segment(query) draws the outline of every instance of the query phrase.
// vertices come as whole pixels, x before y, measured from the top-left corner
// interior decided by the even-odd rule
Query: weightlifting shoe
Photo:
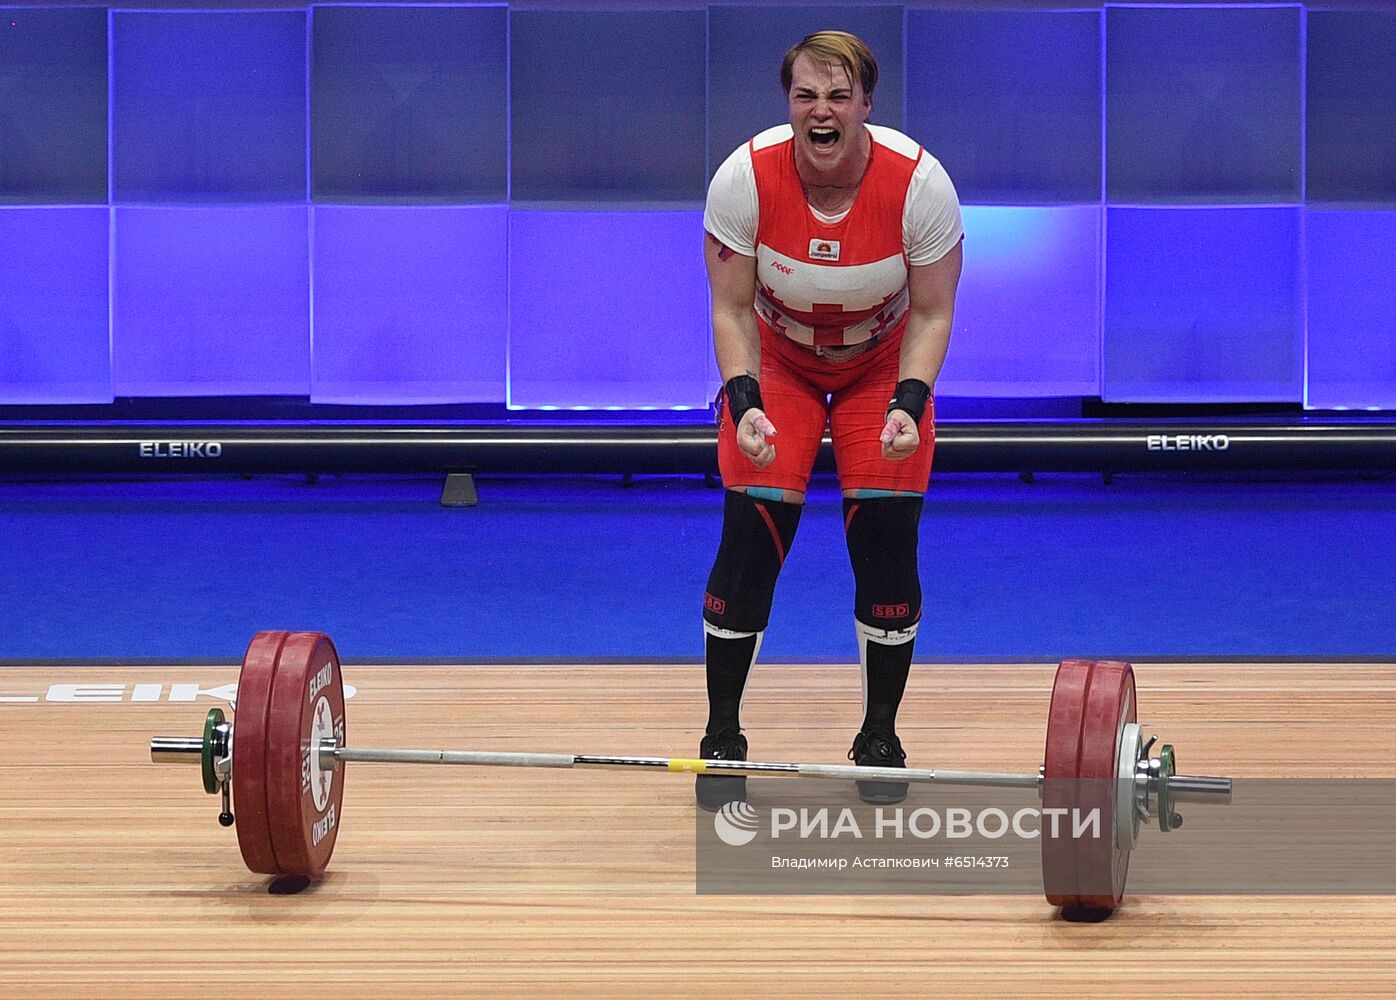
[[[906,755],[897,736],[890,727],[876,727],[858,732],[848,756],[858,766],[905,768]],[[881,805],[902,802],[907,795],[908,785],[904,782],[875,780],[877,781],[856,781],[860,797],[865,803]]]
[[[695,791],[698,805],[706,811],[715,812],[730,802],[746,800],[746,776],[740,775],[703,774],[696,777]],[[706,760],[746,761],[748,746],[746,738],[736,729],[725,729],[713,734],[705,735],[701,742],[699,756]]]

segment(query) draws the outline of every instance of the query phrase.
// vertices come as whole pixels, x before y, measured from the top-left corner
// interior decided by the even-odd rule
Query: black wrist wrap
[[[733,426],[739,424],[745,412],[753,408],[764,410],[757,379],[749,375],[739,375],[727,380],[724,389]]]
[[[887,414],[896,408],[908,413],[915,423],[919,424],[931,394],[930,388],[923,380],[913,379],[902,379],[897,385],[893,396],[888,405]]]

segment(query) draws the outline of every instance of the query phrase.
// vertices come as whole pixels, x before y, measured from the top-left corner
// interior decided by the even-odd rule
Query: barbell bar
[[[154,736],[149,747],[152,761],[200,763],[205,791],[222,795],[221,824],[234,825],[231,799],[237,805],[239,846],[248,869],[263,874],[318,877],[329,863],[341,819],[346,763],[442,764],[476,766],[625,769],[691,774],[717,773],[1037,789],[1046,807],[1103,809],[1113,835],[1093,841],[1042,833],[1044,889],[1053,905],[1109,911],[1121,904],[1128,861],[1142,823],[1156,821],[1164,833],[1182,825],[1175,803],[1225,804],[1231,800],[1230,778],[1176,775],[1174,747],[1164,744],[1155,758],[1148,755],[1158,737],[1145,741],[1135,717],[1134,677],[1129,664],[1112,661],[1065,660],[1058,666],[1049,713],[1045,762],[1035,774],[916,768],[859,767],[851,765],[579,754],[428,749],[359,748],[347,745],[342,679],[337,653],[328,635],[310,632],[260,632],[251,641],[239,677],[235,708],[238,734],[217,708],[206,715],[203,738]]]
[[[764,774],[863,781],[938,782],[944,784],[970,786],[1036,788],[1045,783],[1043,774],[858,766],[788,762],[771,762],[552,753],[473,751],[468,750],[340,747],[331,739],[324,739],[316,751],[318,768],[332,771],[341,763],[369,763],[557,768],[593,768],[670,771],[691,774],[722,772],[746,775]],[[1206,803],[1229,802],[1232,789],[1230,778],[1174,775],[1167,778],[1171,800]],[[206,740],[196,737],[153,737],[150,748],[152,760],[157,763],[184,762],[201,763]]]

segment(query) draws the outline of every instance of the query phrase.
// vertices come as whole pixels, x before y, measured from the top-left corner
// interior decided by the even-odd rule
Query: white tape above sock
[[[704,620],[703,625],[705,634],[718,638],[732,640],[749,638],[763,633],[748,631],[736,631],[719,628]]]
[[[861,646],[865,641],[875,641],[885,645],[901,645],[912,641],[916,636],[919,622],[914,622],[905,629],[883,629],[868,625],[859,620],[855,619],[855,625]]]
[[[868,653],[867,646],[869,641],[890,646],[902,645],[914,640],[919,622],[913,623],[905,630],[888,630],[869,626],[855,618],[855,625],[858,641],[863,699],[863,711],[866,718],[868,703],[868,679],[867,675]]]
[[[704,620],[703,624],[705,635],[724,640],[738,640],[756,637],[748,670],[739,701],[738,716],[740,718],[744,703],[746,683],[750,678],[751,671],[759,654],[764,635],[764,630],[756,632],[747,632],[728,630],[717,627]]]

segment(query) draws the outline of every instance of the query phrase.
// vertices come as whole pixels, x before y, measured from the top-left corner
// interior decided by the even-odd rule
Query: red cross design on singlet
[[[774,332],[789,337],[789,328],[782,321],[777,308],[786,308],[768,285],[761,283],[760,287],[764,295],[776,308],[769,308],[759,311],[761,316]]]
[[[835,303],[814,303],[804,315],[810,317],[814,346],[843,346],[847,330],[875,314],[876,322],[869,336],[877,336],[896,326],[903,316],[888,307],[902,294],[898,292],[889,295],[875,308],[851,313],[843,305]],[[778,297],[768,285],[761,283],[760,287],[763,294],[773,307],[759,310],[761,316],[775,332],[789,336],[788,326],[781,321],[781,312],[799,315],[800,311],[792,309]],[[836,322],[818,322],[823,317],[834,318]]]
[[[808,313],[815,317],[824,316],[836,316],[842,321],[837,324],[815,322],[811,324],[814,334],[813,345],[842,345],[848,316],[844,307],[840,304],[822,303],[814,303]],[[761,287],[765,295],[777,310],[790,314],[798,312],[780,299],[768,285],[762,283]],[[780,320],[779,314],[772,310],[769,315],[762,315],[774,331],[788,336],[788,328]]]
[[[888,297],[880,307],[882,311],[877,315],[875,324],[871,331],[871,337],[877,337],[896,325],[904,315],[886,307],[897,297],[897,293]]]
[[[815,346],[835,346],[844,344],[847,315],[845,308],[838,303],[813,303],[809,313],[816,318],[812,324],[813,332],[813,341]],[[820,323],[818,318],[833,316],[841,321],[837,323]]]

